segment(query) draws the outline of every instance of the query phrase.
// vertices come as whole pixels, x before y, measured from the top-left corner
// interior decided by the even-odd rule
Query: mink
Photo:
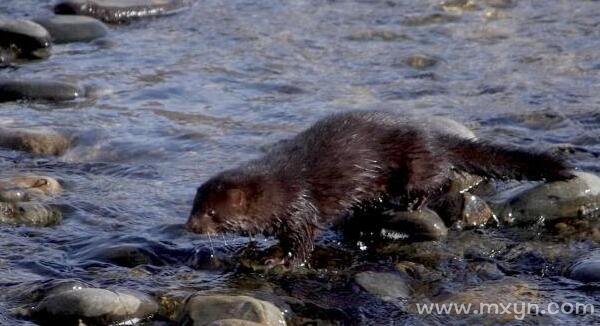
[[[429,197],[439,192],[450,183],[450,173],[453,169],[491,178],[541,180],[552,181],[572,178],[568,163],[547,153],[453,136],[428,128],[426,123],[391,113],[374,111],[352,111],[330,115],[294,137],[276,144],[263,156],[218,174],[207,181],[198,188],[186,226],[190,231],[203,234],[228,233],[275,236],[290,261],[304,262],[308,259],[319,231],[330,227],[361,205],[373,205],[393,203],[407,203],[408,209],[421,209]]]

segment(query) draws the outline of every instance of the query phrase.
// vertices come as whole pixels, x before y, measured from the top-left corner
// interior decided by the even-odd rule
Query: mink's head
[[[256,211],[265,195],[265,183],[263,177],[251,176],[243,172],[234,171],[225,172],[207,181],[198,188],[190,215],[185,227],[192,232],[204,234],[227,233],[254,234],[263,232],[265,228],[265,223],[260,221],[264,214]]]

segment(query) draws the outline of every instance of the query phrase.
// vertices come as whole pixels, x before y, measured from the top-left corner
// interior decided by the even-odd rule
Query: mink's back
[[[387,193],[390,182],[390,173],[400,168],[416,143],[420,146],[431,146],[432,142],[415,142],[416,139],[426,140],[430,138],[424,130],[393,114],[381,112],[354,111],[332,115],[319,121],[311,127],[293,138],[278,145],[257,162],[263,170],[274,175],[284,182],[297,183],[307,188],[314,202],[324,218],[338,216],[343,211],[366,200],[373,200]]]

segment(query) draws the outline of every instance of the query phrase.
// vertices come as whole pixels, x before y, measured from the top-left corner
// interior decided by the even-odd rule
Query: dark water
[[[600,153],[600,5],[597,1],[473,1],[477,8],[466,10],[440,6],[440,1],[197,1],[190,9],[178,15],[111,27],[107,41],[55,46],[50,59],[0,71],[0,76],[73,81],[96,90],[92,98],[61,104],[9,103],[0,105],[0,125],[21,127],[47,126],[68,132],[76,141],[76,146],[60,158],[32,158],[20,153],[1,150],[0,155],[14,159],[0,161],[2,177],[32,172],[57,177],[67,189],[57,201],[66,216],[62,225],[48,228],[0,227],[0,279],[11,295],[3,297],[2,308],[11,309],[27,301],[21,294],[48,279],[78,279],[100,287],[136,289],[151,294],[205,290],[257,293],[279,303],[290,296],[315,305],[303,310],[322,313],[332,320],[360,323],[453,323],[460,319],[401,313],[396,305],[381,302],[348,286],[343,279],[330,279],[326,271],[318,275],[260,282],[261,277],[233,275],[210,267],[210,244],[224,256],[243,245],[247,239],[207,239],[182,231],[196,186],[214,173],[260,154],[262,146],[293,134],[328,113],[349,109],[380,109],[451,117],[468,125],[482,138],[543,148],[568,144],[573,150],[572,161],[584,170],[600,172],[597,158]],[[494,231],[461,235],[513,246],[522,241],[542,241],[540,258],[554,271],[548,275],[526,269],[538,261],[528,256],[516,262],[500,255],[488,259],[514,265],[513,275],[538,287],[539,299],[564,298],[594,301],[599,292],[582,291],[561,278],[563,264],[596,246],[595,241],[564,240],[528,233]],[[12,17],[48,14],[49,1],[2,0],[0,14]],[[528,323],[599,322],[593,316],[564,315],[530,319]],[[438,267],[449,275],[468,273],[469,260],[465,258],[461,263]],[[431,66],[414,68],[407,61],[416,54],[434,59]],[[567,254],[564,258],[548,259],[544,250],[551,244]],[[448,277],[448,287],[457,289],[470,282],[455,276]],[[355,258],[355,265],[386,266],[385,261]],[[0,316],[2,323],[15,323],[6,310]],[[450,235],[448,248],[459,245]],[[263,282],[275,290],[263,290]]]

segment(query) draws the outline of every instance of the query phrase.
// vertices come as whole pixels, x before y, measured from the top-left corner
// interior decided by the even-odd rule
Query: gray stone
[[[363,289],[385,301],[389,301],[397,299],[408,299],[410,296],[410,288],[401,276],[393,273],[389,273],[366,271],[367,272],[362,272],[355,275],[355,280]]]
[[[594,174],[583,172],[575,172],[576,177],[566,181],[560,181],[542,184],[517,194],[512,197],[503,204],[498,205],[499,217],[508,222],[523,223],[527,224],[532,223],[557,220],[562,218],[595,217],[599,215],[600,211],[600,178]]]
[[[590,254],[580,259],[571,265],[569,269],[569,277],[576,280],[587,283],[592,282],[600,282],[600,251],[595,251]]]
[[[454,136],[463,139],[470,139],[475,140],[477,138],[473,131],[463,124],[455,120],[446,117],[440,116],[430,116],[423,118],[427,124],[428,128],[435,132],[439,134]]]
[[[86,16],[70,15],[57,15],[51,17],[39,18],[34,21],[46,28],[50,34],[54,43],[86,42],[105,36],[108,32],[107,27],[100,21],[94,18]]]
[[[391,230],[400,232],[407,235],[410,239],[429,240],[438,240],[447,236],[448,230],[441,218],[434,211],[427,209],[420,209],[422,210],[408,211],[394,211],[392,216],[383,222],[384,229],[384,235],[387,235]],[[388,237],[393,237],[393,235]]]
[[[81,289],[68,290],[46,297],[35,307],[31,313],[33,319],[47,325],[70,324],[77,324],[81,321],[86,325],[102,325],[127,321],[136,318],[144,319],[157,312],[158,306],[152,299],[146,296],[139,294],[117,292],[96,288],[79,288]]]
[[[61,155],[71,146],[71,140],[64,135],[55,131],[40,128],[38,129],[30,128],[26,129],[0,128],[0,147],[16,150],[24,151],[36,155]]]
[[[0,54],[4,58],[0,61],[9,61],[13,59],[41,59],[46,58],[50,55],[51,43],[51,39],[50,35],[46,29],[38,24],[28,20],[14,19],[4,19],[0,18],[0,49],[4,50]]]
[[[190,298],[185,306],[180,320],[180,324],[191,325],[208,325],[214,322],[225,319],[235,319],[253,322],[264,325],[286,325],[283,313],[275,306],[271,303],[246,296],[210,295],[195,295]]]
[[[463,207],[461,214],[461,218],[464,227],[477,227],[486,225],[490,220],[494,218],[494,215],[491,208],[489,206],[484,200],[476,196],[469,193],[463,193],[464,198]]]
[[[49,226],[57,224],[62,221],[62,214],[57,208],[44,204],[32,202],[0,202],[0,223],[6,224],[17,225],[40,226]]]
[[[58,3],[54,8],[55,14],[76,15],[85,15],[94,17],[108,23],[124,23],[137,18],[160,16],[172,14],[176,13],[184,9],[188,4],[188,0],[66,0]]]
[[[76,85],[70,83],[54,81],[26,80],[4,80],[0,82],[0,102],[14,101],[19,100],[32,100],[51,101],[55,102],[73,100],[83,95],[84,91]]]
[[[27,201],[33,198],[38,198],[48,196],[54,196],[59,194],[62,192],[62,188],[59,182],[55,179],[50,177],[44,176],[27,175],[3,179],[0,179],[0,201]]]

